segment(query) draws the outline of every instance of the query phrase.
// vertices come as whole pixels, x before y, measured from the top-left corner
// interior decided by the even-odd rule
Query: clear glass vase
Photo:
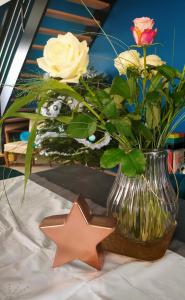
[[[146,162],[146,170],[144,174],[136,177],[128,177],[122,174],[120,169],[119,170],[108,198],[107,205],[108,213],[116,217],[118,222],[118,227],[121,234],[126,238],[143,242],[150,241],[161,238],[166,234],[168,230],[175,225],[177,213],[177,197],[170,181],[167,169],[167,152],[163,150],[155,150],[153,151],[145,152]]]

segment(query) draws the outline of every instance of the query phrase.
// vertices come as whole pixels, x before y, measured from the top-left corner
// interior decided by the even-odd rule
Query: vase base
[[[152,261],[157,260],[163,257],[165,253],[168,248],[174,233],[176,227],[175,223],[166,233],[162,238],[151,241],[141,242],[134,240],[129,239],[122,236],[118,228],[108,237],[102,242],[102,245],[104,250],[123,255],[135,258],[141,260]]]

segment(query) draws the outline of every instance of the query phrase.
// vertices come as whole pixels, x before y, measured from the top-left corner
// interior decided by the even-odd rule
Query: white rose
[[[57,77],[62,78],[62,82],[78,83],[81,76],[86,73],[89,61],[89,57],[88,52],[89,52],[89,48],[86,41],[81,42],[71,33],[67,33],[64,35],[60,35],[56,38],[52,38],[48,40],[44,48],[43,57],[37,59],[37,62],[40,68],[47,72],[52,77]]]
[[[117,58],[114,60],[114,64],[117,69],[118,70],[120,75],[125,75],[127,71],[127,68],[131,68],[140,69],[140,53],[135,50],[127,50],[129,51],[125,51],[119,54]]]
[[[149,65],[156,66],[160,66],[166,63],[167,62],[162,61],[160,57],[156,55],[149,55],[147,56],[146,57],[146,64]],[[142,70],[144,69],[144,57],[142,57],[141,59],[140,57],[140,62]]]

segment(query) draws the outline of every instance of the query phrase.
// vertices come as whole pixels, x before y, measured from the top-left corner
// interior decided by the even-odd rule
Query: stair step
[[[110,8],[110,4],[107,2],[105,2],[97,0],[83,0],[83,1],[87,7],[94,8],[92,9],[99,10],[103,10],[108,9]],[[83,5],[82,1],[80,0],[67,0],[67,1]]]
[[[5,124],[14,123],[25,122],[25,118],[16,118],[13,117],[11,118],[6,119],[2,122]]]
[[[37,75],[39,74],[27,73],[21,73],[19,77],[22,78],[38,78],[42,76]]]
[[[37,65],[37,61],[35,60],[28,59],[24,62],[27,64],[32,64]]]
[[[62,35],[67,33],[66,32],[52,29],[43,27],[40,27],[38,31],[40,34],[44,34],[54,36],[56,36],[60,34]],[[78,34],[75,34],[76,37],[81,41],[86,40],[89,45],[92,41],[92,38],[90,36]]]
[[[98,27],[97,23],[92,19],[85,17],[69,13],[57,10],[49,9],[47,9],[46,12],[46,16],[54,18],[58,18],[64,20],[73,22],[82,24],[86,26]],[[99,21],[96,22],[100,23]]]
[[[42,45],[33,44],[32,47],[32,49],[39,50],[43,50],[44,48],[44,46]]]

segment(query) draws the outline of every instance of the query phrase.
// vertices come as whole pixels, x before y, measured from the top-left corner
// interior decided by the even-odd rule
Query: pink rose
[[[139,32],[143,32],[146,29],[152,29],[154,25],[154,20],[147,17],[143,17],[139,18],[135,18],[133,21],[134,25],[134,27],[136,27],[141,31]]]
[[[145,29],[141,35],[141,45],[148,45],[152,44],[157,33],[157,29],[153,30],[154,29]]]
[[[152,44],[157,33],[157,29],[152,29],[154,25],[154,20],[147,17],[141,17],[143,18],[138,18],[134,19],[134,27],[131,28],[131,30],[133,34],[133,36],[137,45],[141,46],[148,45]]]

